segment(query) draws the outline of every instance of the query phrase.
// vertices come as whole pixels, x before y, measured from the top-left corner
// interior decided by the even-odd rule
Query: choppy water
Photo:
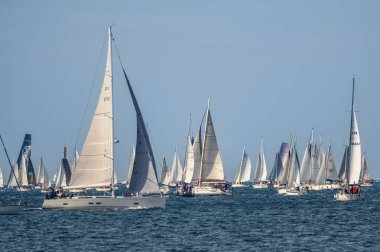
[[[109,251],[113,250],[128,251],[194,250],[199,251],[239,251],[243,250],[258,251],[354,251],[380,251],[380,184],[376,183],[373,188],[365,188],[365,201],[342,203],[333,200],[334,191],[312,192],[303,197],[288,197],[279,195],[273,190],[256,190],[248,188],[234,190],[234,196],[218,197],[205,197],[185,198],[172,196],[167,200],[167,209],[146,210],[100,211],[33,210],[24,211],[21,215],[9,216],[0,216],[0,251]],[[35,192],[24,193],[29,202],[29,208],[41,208],[43,195]],[[0,198],[11,197],[11,193],[1,193]]]

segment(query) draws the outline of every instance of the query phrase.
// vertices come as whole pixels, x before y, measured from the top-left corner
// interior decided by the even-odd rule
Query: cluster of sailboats
[[[335,196],[336,200],[342,201],[362,199],[364,197],[359,187],[373,185],[369,175],[365,155],[361,153],[359,131],[354,106],[354,83],[353,88],[350,135],[339,172],[335,168],[335,164],[331,142],[324,153],[323,147],[315,142],[313,129],[301,163],[297,150],[297,141],[292,133],[289,143],[282,143],[276,155],[272,171],[268,174],[263,142],[256,162],[255,170],[252,172],[251,161],[244,147],[236,175],[231,185],[226,181],[222,159],[211,114],[209,98],[206,112],[195,136],[191,135],[191,119],[186,142],[185,160],[182,164],[176,147],[171,168],[167,166],[166,157],[163,158],[160,181],[158,177],[156,164],[149,137],[140,107],[119,55],[119,59],[123,75],[133,103],[136,115],[136,144],[133,148],[126,184],[128,191],[118,196],[116,192],[118,186],[114,160],[114,144],[118,142],[115,137],[114,120],[114,112],[112,53],[114,38],[110,27],[108,31],[108,47],[105,73],[98,100],[86,137],[80,152],[75,151],[74,157],[70,159],[66,146],[62,155],[59,169],[54,178],[55,189],[53,189],[42,158],[40,164],[37,177],[35,177],[31,158],[31,136],[27,133],[18,159],[12,166],[7,187],[22,190],[39,189],[47,194],[42,208],[62,208],[71,209],[94,208],[165,208],[167,195],[172,191],[181,196],[227,195],[232,193],[232,189],[251,186],[255,189],[275,188],[279,194],[291,196],[303,196],[311,190],[340,189]],[[2,172],[0,168],[0,189],[4,188]],[[103,195],[87,193],[91,191],[104,191]],[[58,196],[55,190],[59,190]]]

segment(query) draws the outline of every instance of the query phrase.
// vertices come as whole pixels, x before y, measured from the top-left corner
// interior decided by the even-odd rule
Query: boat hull
[[[161,196],[157,195],[151,196],[142,196],[120,197],[105,197],[93,196],[85,197],[87,196],[79,197],[68,198],[58,199],[45,199],[42,206],[43,209],[138,209],[161,208],[165,208],[166,204],[166,197]]]
[[[270,188],[268,184],[253,184],[253,188],[256,189],[265,189]]]
[[[20,205],[2,206],[4,205],[0,206],[0,215],[5,215],[18,214],[23,210],[23,206],[21,205]]]
[[[248,187],[248,185],[242,184],[232,184],[232,188],[244,188]]]
[[[197,186],[193,187],[194,196],[215,196],[226,195],[226,192],[221,190],[221,189],[208,186]]]
[[[345,193],[342,190],[342,192],[335,194],[334,197],[337,201],[351,201],[364,200],[364,195],[361,193],[354,194],[348,193],[349,194]]]
[[[308,185],[308,190],[314,191],[327,190],[338,190],[342,189],[342,186],[338,184],[325,184],[323,185]]]
[[[278,194],[286,194],[287,193],[287,189],[285,188],[278,188]]]
[[[306,195],[306,192],[305,191],[291,190],[287,190],[285,194],[287,196],[302,196]]]

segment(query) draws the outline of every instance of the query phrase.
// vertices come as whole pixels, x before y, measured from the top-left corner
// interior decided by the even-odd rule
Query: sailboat
[[[17,189],[20,191],[26,191],[30,190],[29,184],[28,181],[27,170],[27,166],[26,162],[27,162],[25,155],[22,155],[21,162],[21,166],[19,170],[19,176],[18,181],[20,181],[20,187]]]
[[[182,165],[178,156],[177,148],[175,148],[175,152],[174,154],[172,166],[170,174],[171,175],[171,179],[169,184],[171,188],[172,187],[177,188],[177,186],[182,184],[183,174],[183,170]]]
[[[227,190],[226,191],[227,184],[224,175],[224,171],[220,151],[218,145],[213,123],[210,110],[210,98],[208,104],[206,118],[205,128],[204,141],[201,153],[202,154],[199,172],[200,172],[199,177],[198,184],[193,187],[193,191],[195,196],[200,195],[225,195]],[[199,151],[194,147],[194,153]],[[200,143],[201,139],[197,139]],[[198,143],[196,138],[195,143]],[[194,173],[196,170],[194,168]]]
[[[232,184],[232,187],[235,188],[248,187],[248,185],[246,183],[250,181],[251,171],[251,162],[249,157],[245,150],[245,147],[244,147],[239,167],[237,171],[237,173],[234,180]]]
[[[304,155],[301,166],[301,169],[300,178],[304,185],[308,186],[308,188],[314,187],[312,186],[316,184],[316,180],[319,172],[318,158],[319,159],[318,153],[318,149],[317,145],[314,140],[314,130],[312,129],[308,145],[307,146]]]
[[[129,193],[125,196],[116,196],[114,189],[114,143],[113,85],[112,66],[112,43],[114,39],[111,31],[111,27],[108,28],[108,41],[107,60],[105,74],[98,101],[93,117],[76,166],[73,170],[71,181],[67,189],[84,188],[90,187],[94,188],[107,186],[111,188],[111,194],[102,196],[84,196],[78,195],[68,198],[59,198],[49,197],[43,201],[43,208],[62,208],[71,209],[96,208],[119,209],[161,208],[165,208],[166,201],[166,197],[161,196],[158,183],[155,160],[144,120],[139,106],[133,90],[119,56],[120,62],[127,85],[135,108],[137,125],[136,152],[129,188]]]
[[[267,170],[265,157],[263,147],[263,141],[261,144],[261,148],[256,165],[256,167],[253,179],[254,185],[253,183],[253,188],[257,189],[261,189],[268,188],[270,183],[269,182],[266,177],[267,177]]]
[[[369,173],[369,172],[365,155],[365,153],[363,153],[362,158],[362,166],[360,178],[360,183],[362,187],[369,187],[373,186],[373,181],[370,176]]]
[[[280,188],[285,186],[283,185],[286,185],[287,180],[286,182],[287,177],[286,170],[287,164],[289,160],[289,144],[284,142],[283,142],[280,147],[280,148],[279,152],[277,152],[272,170],[269,176],[270,183],[273,187],[274,188]]]
[[[292,145],[289,164],[288,167],[288,176],[285,195],[290,196],[301,196],[306,194],[306,191],[302,190],[301,186],[300,173],[300,166],[297,152],[296,147],[294,142]]]
[[[190,184],[192,180],[194,172],[195,162],[194,150],[193,145],[193,139],[190,133],[191,122],[191,118],[190,121],[190,122],[188,134],[186,144],[185,163],[184,171],[183,182],[186,184]]]
[[[0,201],[0,215],[9,215],[16,214],[20,213],[23,210],[24,206],[22,193],[21,196],[21,200],[20,200],[15,204],[4,204]],[[12,181],[12,177],[14,179],[16,186],[16,188],[20,188],[19,185],[17,178],[18,173],[15,173],[14,167],[16,168],[18,167],[16,161],[16,166],[14,165],[12,166],[8,153],[3,140],[2,136],[0,134],[0,139],[10,167],[11,169],[9,182]],[[1,173],[1,168],[0,171]]]
[[[341,187],[339,183],[338,176],[337,172],[336,172],[334,159],[332,149],[331,143],[330,143],[327,149],[327,153],[324,157],[322,161],[316,182],[316,185],[311,186],[309,189],[312,190],[337,189],[340,189]]]
[[[345,185],[342,191],[334,195],[335,199],[338,201],[349,201],[365,199],[361,191],[360,185],[357,184],[360,182],[361,164],[361,147],[359,131],[356,115],[354,103],[355,85],[355,78],[353,78],[352,102],[351,111],[351,117],[350,132],[349,145],[346,153],[345,154]]]
[[[37,178],[37,183],[35,189],[41,189],[41,192],[47,192],[47,189],[52,186],[51,185],[47,171],[42,159],[41,157]]]
[[[161,174],[161,178],[160,183],[161,184],[160,189],[161,193],[165,194],[169,194],[170,190],[169,189],[169,185],[171,181],[171,176],[170,171],[166,162],[166,158],[164,156],[163,158]]]

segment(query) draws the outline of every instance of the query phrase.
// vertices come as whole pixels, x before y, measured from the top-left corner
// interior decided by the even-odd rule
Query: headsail
[[[206,127],[204,141],[202,156],[201,171],[201,182],[225,182],[224,171],[221,157],[217,141],[213,123],[210,110],[210,106],[208,105],[206,121]]]
[[[254,174],[253,181],[256,182],[265,181],[267,176],[267,170],[265,157],[263,149],[263,142],[261,145],[261,148],[256,165],[255,173]]]
[[[347,158],[348,148],[350,147],[346,146],[345,149],[341,164],[340,169],[338,175],[339,180],[347,181],[346,175],[347,163]]]
[[[201,177],[201,173],[202,153],[202,144],[201,129],[200,127],[197,135],[194,141],[193,147],[194,161],[194,169],[191,182],[193,184],[199,184],[200,182]]]
[[[166,162],[166,158],[164,156],[162,165],[161,180],[161,184],[165,185],[169,185],[169,184],[171,180],[171,176],[170,171]]]
[[[127,183],[125,183],[129,186],[133,170],[135,159],[135,148],[133,145],[132,152],[132,153],[129,166],[128,172]]]
[[[113,120],[112,71],[112,50],[111,29],[109,27],[107,59],[105,74],[96,109],[92,119],[88,133],[80,154],[78,162],[73,172],[70,184],[70,188],[100,187],[112,185],[113,173],[113,160],[114,156],[113,149],[114,140],[113,133]]]
[[[244,147],[242,156],[240,164],[238,171],[234,180],[234,184],[244,183],[249,181],[250,180],[251,172],[251,162],[249,157],[245,150],[245,147]]]
[[[173,160],[171,172],[171,183],[176,184],[182,182],[183,174],[182,166],[178,156],[177,149],[176,147]]]

